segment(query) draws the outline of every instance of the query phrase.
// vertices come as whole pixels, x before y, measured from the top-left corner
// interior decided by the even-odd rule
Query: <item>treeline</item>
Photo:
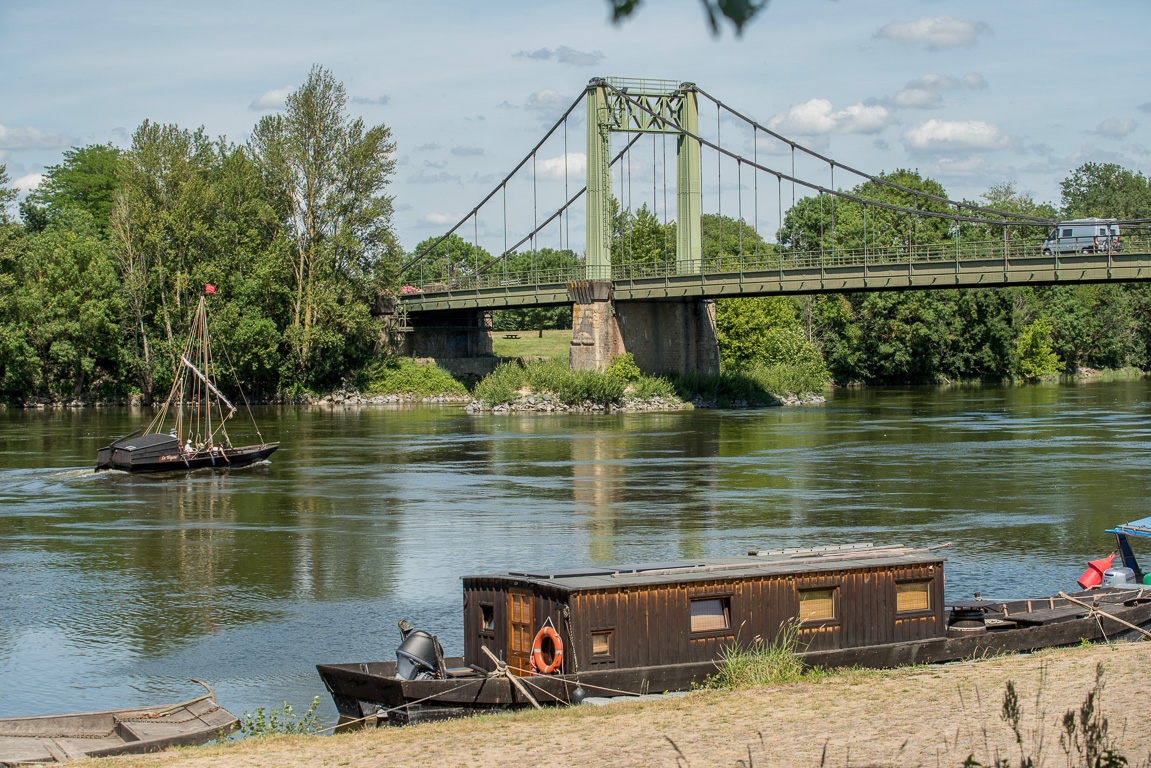
[[[145,122],[136,129],[127,150],[98,145],[67,150],[62,163],[47,170],[42,185],[19,206],[19,223],[8,213],[14,198],[4,166],[0,166],[0,354],[0,397],[11,399],[36,395],[101,397],[140,393],[146,401],[166,393],[190,324],[189,317],[207,283],[218,289],[210,301],[213,337],[222,345],[218,363],[234,369],[250,395],[331,387],[369,360],[379,339],[368,312],[378,290],[395,283],[401,254],[391,226],[392,202],[385,192],[394,170],[394,147],[386,126],[369,127],[345,114],[346,90],[325,70],[316,66],[281,114],[260,119],[244,146],[208,137],[203,131]]]
[[[222,365],[234,368],[248,393],[260,396],[330,389],[351,378],[376,356],[382,340],[369,312],[377,293],[486,273],[566,270],[583,262],[573,250],[544,248],[511,254],[503,261],[454,234],[417,262],[411,258],[436,242],[428,239],[405,254],[392,229],[392,199],[386,193],[396,165],[389,129],[347,116],[345,87],[317,66],[279,114],[260,119],[245,145],[175,126],[143,122],[125,150],[101,144],[69,149],[12,216],[16,193],[0,164],[0,399],[142,396],[146,401],[166,393],[194,308],[206,283],[218,286],[210,307]],[[1028,376],[1081,367],[1151,367],[1151,290],[1144,284],[985,289],[724,300],[718,307],[721,351],[728,372],[784,364],[800,366],[804,376],[847,382],[893,383]],[[749,223],[709,214],[702,221],[704,268],[744,254],[785,256],[794,251],[1002,239],[1004,229],[909,216],[852,202],[805,198],[787,211],[774,243],[766,243]],[[1088,163],[1063,180],[1060,205],[1040,204],[1008,185],[993,187],[980,202],[991,208],[1046,217],[1151,218],[1151,190],[1145,177],[1115,165]],[[646,207],[628,211],[613,201],[612,258],[616,263],[674,262],[675,222],[662,222]],[[496,312],[496,330],[571,326],[571,307]],[[851,190],[859,197],[913,207],[936,204],[870,181]],[[897,171],[885,177],[905,187],[945,197],[943,186],[912,171]],[[1007,238],[1043,238],[1043,228],[1010,225]]]

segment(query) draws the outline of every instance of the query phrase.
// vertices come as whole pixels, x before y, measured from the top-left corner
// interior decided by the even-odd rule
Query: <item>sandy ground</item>
[[[715,766],[960,766],[970,754],[984,766],[1004,757],[1017,767],[1021,754],[1011,728],[1000,718],[1007,681],[1013,681],[1024,711],[1020,722],[1024,754],[1054,768],[1070,764],[1060,744],[1060,722],[1067,709],[1078,709],[1095,683],[1097,663],[1104,664],[1102,705],[1116,749],[1133,765],[1151,765],[1151,641],[1131,644],[1055,650],[1038,654],[884,672],[857,672],[813,682],[735,691],[701,691],[669,699],[539,712],[519,712],[406,728],[384,728],[330,737],[272,737],[219,746],[176,750],[154,755],[84,762],[82,766],[182,768],[197,766],[353,766],[453,767],[458,766],[580,766],[699,768]]]

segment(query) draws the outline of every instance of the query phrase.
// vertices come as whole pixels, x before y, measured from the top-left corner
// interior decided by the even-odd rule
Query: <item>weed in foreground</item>
[[[317,695],[305,713],[296,715],[292,706],[285,700],[282,709],[267,711],[263,706],[252,712],[245,712],[241,718],[239,733],[248,738],[278,735],[312,735],[320,730],[319,718],[315,713],[321,700]]]
[[[791,621],[783,624],[775,639],[769,643],[757,636],[747,647],[736,644],[723,649],[718,673],[708,678],[705,687],[724,689],[734,689],[794,682],[823,673],[821,668],[808,669],[796,655],[800,644],[798,623]]]

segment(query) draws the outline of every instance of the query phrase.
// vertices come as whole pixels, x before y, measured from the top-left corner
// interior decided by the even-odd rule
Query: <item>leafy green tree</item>
[[[18,195],[18,190],[10,187],[11,180],[5,164],[0,164],[0,225],[12,223],[11,215],[9,209],[11,205],[16,199]]]
[[[409,266],[402,276],[402,282],[406,285],[420,286],[432,282],[453,282],[497,270],[508,273],[521,271],[521,261],[511,253],[504,263],[492,265],[493,258],[487,250],[453,233],[437,244],[438,236],[429,237],[417,245],[408,258],[423,254],[422,258]]]
[[[777,252],[778,248],[774,244],[768,245],[752,226],[741,220],[715,214],[702,214],[700,218],[702,258],[706,267],[716,263],[722,257],[737,257],[741,255],[754,255]],[[723,264],[717,264],[718,268],[723,268]],[[674,239],[674,229],[671,234]]]
[[[1068,219],[1093,217],[1127,219],[1151,218],[1151,183],[1142,173],[1129,171],[1114,163],[1101,164],[1088,162],[1074,170],[1061,184],[1061,205],[1063,217]]]
[[[1058,373],[1062,370],[1062,363],[1052,349],[1051,336],[1052,327],[1045,319],[1037,319],[1022,329],[1016,342],[1018,361],[1016,370],[1019,375],[1027,379],[1034,379]]]
[[[777,241],[790,250],[805,251],[827,251],[839,249],[865,249],[906,256],[909,246],[936,244],[954,238],[955,232],[951,222],[943,219],[913,215],[877,207],[863,202],[826,195],[817,195],[804,198],[786,212],[783,223],[777,234]],[[872,181],[864,182],[849,191],[856,197],[917,210],[954,214],[954,208],[916,193],[920,192],[942,197],[947,195],[939,182],[921,177],[918,171],[900,170],[879,177],[913,191],[897,189]]]
[[[716,306],[717,338],[721,362],[726,371],[742,370],[758,360],[763,355],[763,346],[769,332],[778,328],[792,328],[798,326],[793,305],[786,297],[749,297],[718,300]]]
[[[119,183],[118,175],[120,150],[109,145],[93,145],[65,150],[63,163],[48,167],[38,188],[27,197],[31,205],[43,206],[50,217],[59,216],[65,209],[78,207],[90,213],[100,233],[105,231],[114,202],[114,196]]]
[[[618,199],[612,198],[608,204],[612,225],[611,251],[613,264],[648,264],[674,261],[676,252],[674,231],[663,225],[645,203],[637,210],[621,209]]]
[[[289,233],[293,270],[293,300],[290,326],[286,334],[290,355],[289,370],[316,383],[330,379],[341,366],[368,355],[373,338],[366,304],[376,289],[397,283],[400,252],[391,224],[392,198],[385,193],[395,169],[395,146],[386,125],[366,127],[362,120],[346,116],[346,89],[328,70],[314,65],[304,85],[287,99],[285,114],[263,117],[253,131],[248,149],[263,175],[274,206]]]
[[[11,301],[6,308],[8,319],[23,329],[24,341],[13,346],[10,338],[6,344],[17,358],[24,357],[20,384],[25,390],[12,394],[25,395],[38,391],[50,391],[62,396],[78,396],[86,392],[114,389],[119,380],[121,293],[113,262],[90,214],[81,208],[64,209],[44,231],[31,238],[10,275]]]

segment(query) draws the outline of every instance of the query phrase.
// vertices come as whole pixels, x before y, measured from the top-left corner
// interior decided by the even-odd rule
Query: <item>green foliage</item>
[[[403,393],[425,396],[442,395],[467,395],[466,387],[437,365],[419,363],[409,358],[382,358],[374,361],[360,371],[357,377],[357,383],[364,395]]]
[[[1018,360],[1017,369],[1018,374],[1027,379],[1034,379],[1058,373],[1063,368],[1062,363],[1052,349],[1051,340],[1051,324],[1045,320],[1039,318],[1023,328],[1016,342]]]
[[[743,402],[753,406],[775,404],[776,398],[762,383],[745,371],[715,375],[698,373],[671,376],[670,381],[675,390],[676,396],[688,402],[698,396],[725,408],[735,402]]]
[[[318,717],[315,713],[319,706],[320,698],[316,696],[305,713],[297,715],[291,705],[285,700],[281,709],[268,711],[261,707],[251,712],[245,712],[241,718],[240,733],[247,738],[255,738],[279,735],[310,735],[321,731]]]
[[[743,27],[761,10],[767,5],[767,0],[701,0],[713,34],[717,34],[721,17],[726,18],[732,23],[738,33],[742,32]],[[641,0],[608,0],[613,12],[613,21],[617,22],[632,15],[643,1]]]
[[[48,167],[38,188],[28,196],[29,212],[37,205],[45,207],[48,218],[58,217],[65,209],[78,208],[88,212],[101,233],[107,228],[109,216],[113,207],[118,181],[120,150],[108,145],[92,145],[64,150],[64,163]]]
[[[1074,170],[1061,184],[1061,203],[1064,218],[1085,218],[1089,217],[1130,219],[1151,218],[1151,183],[1141,172],[1133,172],[1112,163],[1101,164],[1088,162]]]
[[[769,332],[775,329],[796,327],[797,323],[793,304],[786,297],[752,297],[748,298],[724,299],[716,302],[717,337],[723,369],[733,371],[743,369],[762,358],[764,343]]]
[[[801,651],[798,622],[792,621],[784,624],[775,638],[770,643],[757,636],[748,646],[733,644],[722,649],[719,671],[707,679],[706,687],[731,690],[795,682],[823,674],[822,668],[807,669],[796,654]]]
[[[626,386],[625,382],[614,376],[598,371],[583,370],[579,371],[569,371],[569,375],[561,382],[557,392],[562,403],[574,405],[589,401],[598,404],[608,404],[617,402],[622,399]]]
[[[606,371],[607,375],[617,377],[625,383],[630,383],[640,378],[643,374],[635,363],[632,353],[628,353],[613,358]]]
[[[423,254],[421,258],[413,263],[401,276],[402,284],[420,286],[436,282],[457,282],[466,277],[474,277],[484,271],[492,261],[491,255],[484,249],[466,241],[457,235],[451,234],[432,248],[440,237],[428,238],[417,245],[410,256],[409,261],[419,254]]]
[[[644,400],[657,397],[667,399],[676,398],[676,388],[670,380],[661,376],[641,376],[631,381],[631,393],[634,397]]]
[[[478,400],[490,406],[494,406],[512,401],[520,389],[526,385],[526,375],[522,366],[516,361],[501,364],[490,374],[479,381],[473,391],[473,396]]]

